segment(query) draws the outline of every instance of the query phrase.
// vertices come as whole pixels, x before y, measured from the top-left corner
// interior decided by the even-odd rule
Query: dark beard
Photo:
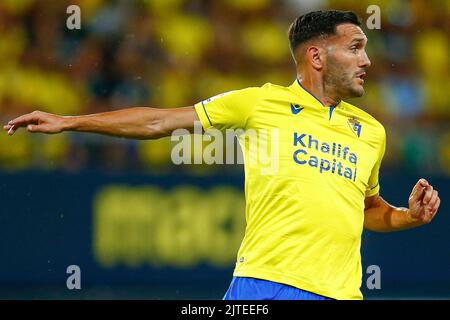
[[[335,97],[337,100],[341,100],[354,97],[360,97],[364,94],[364,90],[359,90],[354,87],[353,81],[354,75],[349,73],[342,65],[337,62],[329,55],[328,56],[327,71],[324,77],[325,90],[329,96]]]

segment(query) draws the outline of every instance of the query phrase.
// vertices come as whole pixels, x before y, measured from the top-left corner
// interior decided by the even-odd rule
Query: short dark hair
[[[291,51],[294,57],[295,50],[299,45],[319,36],[327,36],[336,34],[336,26],[345,23],[350,23],[358,26],[362,25],[358,17],[354,12],[348,11],[329,10],[327,11],[314,11],[298,17],[291,25],[288,31]]]

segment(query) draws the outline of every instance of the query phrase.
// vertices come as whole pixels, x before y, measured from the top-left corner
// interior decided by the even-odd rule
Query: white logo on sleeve
[[[211,102],[217,99],[225,96],[237,90],[232,90],[234,91],[231,91],[219,94],[215,96],[209,98],[203,101],[203,104],[206,104]]]

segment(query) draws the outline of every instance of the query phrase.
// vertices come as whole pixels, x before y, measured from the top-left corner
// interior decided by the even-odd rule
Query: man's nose
[[[360,67],[365,68],[370,67],[371,63],[371,62],[366,52],[364,52],[362,56],[362,58],[360,62]]]

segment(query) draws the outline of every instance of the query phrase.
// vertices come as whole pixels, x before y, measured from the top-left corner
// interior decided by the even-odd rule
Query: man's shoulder
[[[260,87],[261,89],[262,90],[266,92],[290,92],[289,86],[286,86],[275,84],[268,82],[266,83]]]
[[[219,103],[230,103],[234,104],[238,103],[249,103],[254,104],[264,99],[271,98],[277,98],[286,97],[287,94],[292,94],[288,87],[283,86],[270,83],[266,83],[260,86],[251,86],[239,89],[224,92],[211,97],[200,102],[199,103],[206,105],[212,102]]]
[[[298,98],[295,94],[291,89],[290,86],[285,86],[268,82],[260,87],[259,86],[260,93],[261,98],[278,99],[284,100],[287,99],[293,99]]]
[[[205,100],[207,102],[220,98],[242,99],[245,100],[260,101],[266,99],[286,99],[286,96],[292,96],[293,94],[289,87],[284,86],[271,83],[268,82],[260,86],[254,86],[248,87],[241,89],[229,91]]]

